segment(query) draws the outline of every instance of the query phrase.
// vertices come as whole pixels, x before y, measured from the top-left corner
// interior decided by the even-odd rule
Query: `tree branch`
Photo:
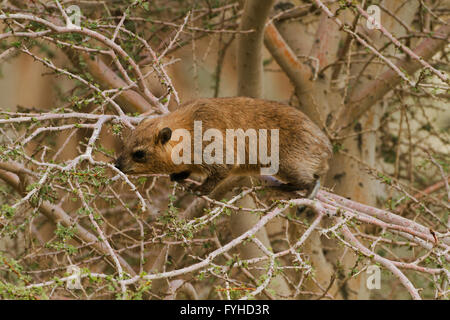
[[[369,83],[360,88],[356,86],[348,100],[347,105],[346,112],[343,116],[342,121],[344,125],[349,123],[358,119],[390,91],[402,81],[401,77],[391,68],[383,73],[378,77]],[[448,43],[444,40],[430,38],[423,41],[412,51],[418,56],[425,60],[431,58]],[[406,58],[396,64],[396,67],[408,74],[412,74],[418,70],[423,65],[416,60],[412,60]],[[441,26],[436,32],[446,38],[448,38],[450,33],[450,24]]]

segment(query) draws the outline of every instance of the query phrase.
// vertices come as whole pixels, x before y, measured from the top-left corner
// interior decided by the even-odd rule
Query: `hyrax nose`
[[[122,171],[123,167],[123,157],[118,157],[120,158],[117,158],[115,163],[115,167],[121,171]]]

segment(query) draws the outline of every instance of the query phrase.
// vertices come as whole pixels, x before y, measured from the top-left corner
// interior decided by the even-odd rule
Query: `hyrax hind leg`
[[[277,189],[290,192],[300,190],[306,190],[306,198],[310,199],[314,199],[317,193],[320,188],[320,180],[318,174],[310,174],[308,170],[303,170],[296,168],[289,170],[281,170],[277,176],[282,180],[286,182],[285,184],[281,184]],[[305,210],[306,206],[299,206],[297,209],[297,214],[301,214]]]
[[[314,199],[316,196],[319,190],[321,185],[320,180],[320,179],[317,175],[313,175],[315,176],[315,179],[314,184],[311,184],[309,190],[308,188],[307,198],[310,199]]]
[[[293,182],[283,183],[279,185],[273,187],[273,188],[286,192],[290,192],[302,190],[307,190],[306,194],[306,198],[310,199],[314,199],[321,185],[320,180],[317,175],[316,177],[317,177],[313,182],[309,183],[297,182],[299,181]]]
[[[289,192],[294,191],[306,190],[308,199],[315,196],[320,186],[319,177],[315,174],[309,172],[313,170],[306,170],[308,169],[293,167],[295,168],[288,167],[284,168],[280,168],[280,172],[275,176],[285,182],[276,188],[280,190]]]
[[[317,178],[312,186],[312,187],[308,190],[306,198],[311,199],[311,200],[315,198],[319,190],[321,185],[320,180],[318,176],[316,176]],[[302,205],[297,207],[297,215],[299,215],[305,211],[306,208],[307,207]]]

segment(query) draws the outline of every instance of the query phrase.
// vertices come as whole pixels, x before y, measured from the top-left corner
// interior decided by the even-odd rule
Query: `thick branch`
[[[264,39],[265,46],[269,50],[273,57],[293,83],[296,88],[300,88],[300,90],[312,89],[312,84],[311,80],[313,77],[312,69],[299,61],[295,54],[285,41],[278,31],[275,25],[271,22],[267,27],[265,32]]]
[[[263,39],[265,24],[274,0],[246,0],[244,10],[241,22],[240,30],[254,30],[254,32],[246,34],[240,34],[238,37],[238,53],[237,57],[238,79],[238,95],[259,98],[262,96],[263,56],[262,58],[263,48]]]

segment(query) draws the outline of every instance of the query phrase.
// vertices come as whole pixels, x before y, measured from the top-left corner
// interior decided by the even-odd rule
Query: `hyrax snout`
[[[206,176],[204,182],[194,190],[199,194],[208,194],[224,179],[230,175],[270,175],[282,182],[281,188],[287,190],[306,190],[312,191],[317,184],[318,178],[328,170],[328,161],[332,153],[331,145],[325,134],[305,115],[297,109],[281,103],[258,99],[236,97],[234,98],[219,98],[201,99],[186,103],[170,114],[155,118],[143,120],[124,140],[124,147],[116,162],[116,167],[128,174],[169,174],[172,181],[181,181],[193,174]]]

